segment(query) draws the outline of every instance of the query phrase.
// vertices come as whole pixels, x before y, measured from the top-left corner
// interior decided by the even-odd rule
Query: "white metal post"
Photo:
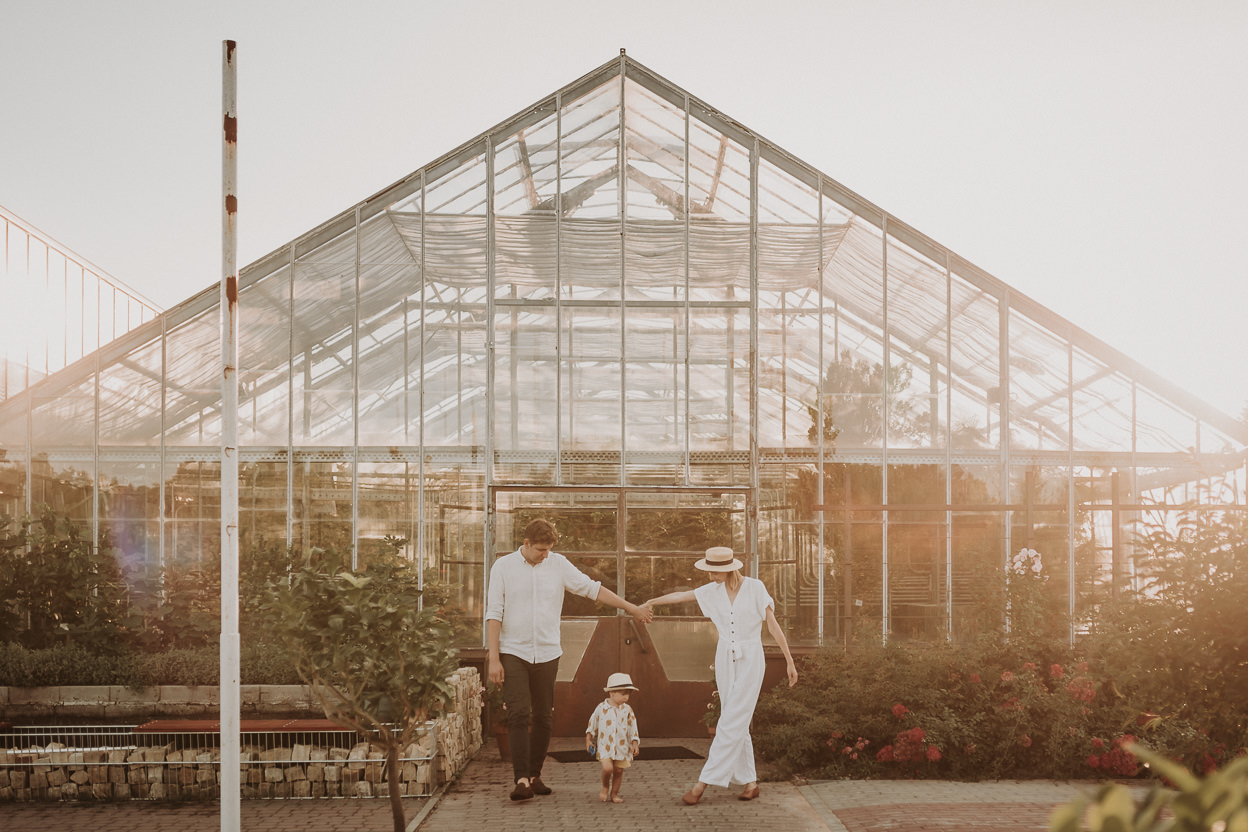
[[[220,827],[223,832],[237,832],[241,829],[240,736],[240,660],[238,568],[239,551],[238,530],[238,379],[237,368],[238,334],[237,215],[237,122],[236,99],[236,43],[227,39],[223,44],[223,266],[220,303],[222,332],[221,347],[222,361],[221,570],[220,715],[221,770]]]

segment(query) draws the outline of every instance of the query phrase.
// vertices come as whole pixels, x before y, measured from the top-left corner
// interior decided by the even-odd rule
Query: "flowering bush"
[[[1226,757],[1189,725],[1144,713],[1122,697],[1098,668],[1068,652],[1036,660],[1007,645],[987,641],[969,647],[860,645],[825,650],[808,660],[797,688],[777,688],[764,694],[755,713],[755,746],[760,757],[780,776],[799,772],[818,778],[867,777],[948,778],[956,779],[1133,777],[1143,772],[1123,747],[1138,736],[1177,759],[1211,760],[1216,764]]]
[[[1194,512],[1166,526],[1146,530],[1138,540],[1147,553],[1136,557],[1145,592],[1123,592],[1118,600],[1086,596],[1086,634],[1071,649],[1072,623],[1058,611],[1066,609],[1066,581],[1060,560],[1047,566],[1041,552],[1025,548],[1003,565],[1000,587],[1004,604],[1000,630],[973,644],[861,644],[825,649],[809,659],[797,688],[775,688],[762,696],[755,714],[755,751],[778,774],[800,772],[813,777],[911,776],[965,779],[1131,777],[1145,773],[1128,749],[1134,739],[1192,771],[1209,772],[1248,751],[1248,726],[1243,705],[1248,680],[1248,512],[1231,512],[1220,518]]]

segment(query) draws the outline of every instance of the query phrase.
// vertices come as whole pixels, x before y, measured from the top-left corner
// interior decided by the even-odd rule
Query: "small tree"
[[[299,675],[310,688],[330,720],[371,738],[384,748],[395,832],[403,832],[405,819],[398,784],[400,750],[411,743],[420,724],[446,704],[453,692],[447,680],[457,667],[450,624],[433,610],[421,609],[417,569],[394,556],[369,565],[367,574],[355,574],[345,569],[306,566],[292,573],[289,583],[275,583],[270,589],[273,631],[286,646]]]

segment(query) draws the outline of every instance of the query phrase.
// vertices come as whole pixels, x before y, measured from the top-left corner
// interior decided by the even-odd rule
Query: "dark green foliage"
[[[272,613],[269,627],[285,646],[299,676],[310,687],[330,720],[370,736],[386,750],[387,770],[396,772],[400,750],[410,743],[421,723],[444,707],[454,693],[447,680],[458,666],[452,627],[435,606],[422,607],[419,569],[394,555],[376,554],[364,573],[355,574],[333,563],[310,565],[293,571],[288,581],[275,581],[270,587],[267,605]],[[390,776],[390,797],[396,832],[405,829],[397,776]]]
[[[123,632],[128,613],[123,580],[105,535],[97,548],[83,537],[77,525],[45,509],[38,520],[24,519],[14,528],[12,518],[0,518],[0,626],[12,640],[31,648],[44,648],[59,644],[77,644],[104,655],[118,652],[124,647]]]
[[[137,687],[157,685],[218,685],[220,656],[216,646],[188,649],[177,649],[148,654],[131,651],[115,655],[100,655],[78,645],[64,645],[34,650],[10,643],[0,645],[0,686],[34,687],[43,686],[94,685]],[[242,647],[240,660],[241,684],[292,685],[302,683],[283,647],[271,644],[253,644]]]
[[[1139,566],[1147,581],[1143,593],[1127,595],[1105,609],[1094,623],[1086,645],[1112,676],[1119,691],[1154,714],[1199,724],[1226,755],[1248,745],[1248,721],[1244,706],[1248,682],[1248,518],[1242,512],[1211,519],[1207,513],[1190,512],[1171,527],[1157,525],[1144,530],[1148,553]],[[1187,759],[1190,765],[1200,766],[1199,760]]]

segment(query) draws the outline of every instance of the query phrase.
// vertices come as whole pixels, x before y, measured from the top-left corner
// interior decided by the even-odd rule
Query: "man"
[[[491,571],[487,597],[486,622],[489,680],[503,688],[504,701],[509,713],[509,736],[515,786],[510,797],[514,802],[552,793],[540,777],[552,730],[554,689],[561,649],[560,623],[565,590],[623,610],[642,623],[651,621],[654,613],[629,602],[584,574],[562,555],[551,551],[558,539],[553,524],[539,518],[527,524],[521,549],[497,559]]]

